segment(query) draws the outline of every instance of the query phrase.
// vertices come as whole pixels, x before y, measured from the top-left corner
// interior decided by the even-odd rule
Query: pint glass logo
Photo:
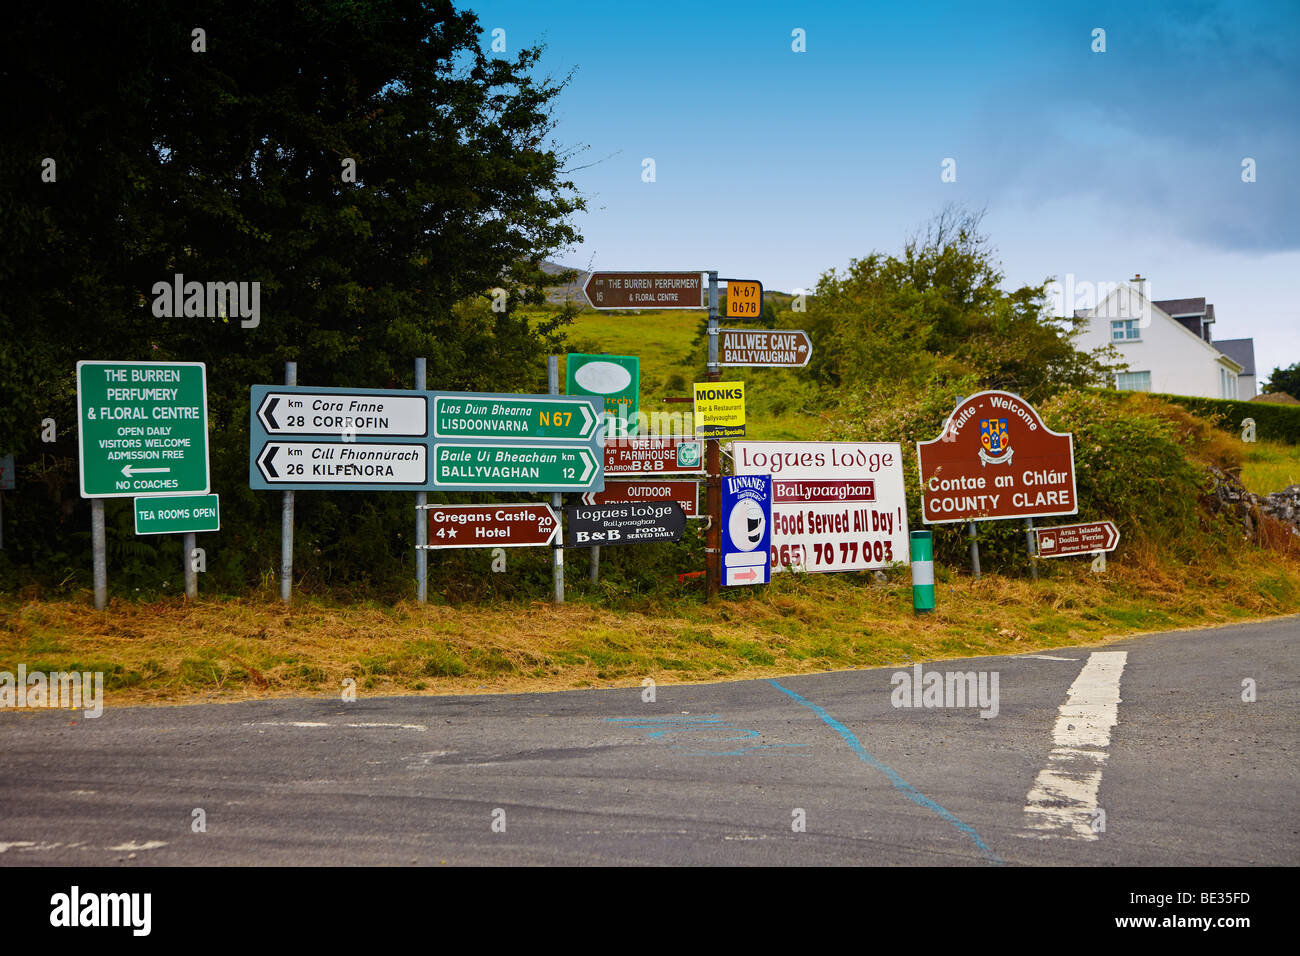
[[[1013,452],[1009,443],[1008,420],[1004,418],[980,420],[981,446],[979,456],[984,466],[991,463],[996,464],[1011,463]]]

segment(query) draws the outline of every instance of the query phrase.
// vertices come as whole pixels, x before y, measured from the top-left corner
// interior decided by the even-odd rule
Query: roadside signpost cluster
[[[755,319],[762,315],[762,285],[755,280],[719,279],[718,272],[592,272],[583,288],[594,309],[708,309],[708,381],[693,385],[693,401],[692,435],[638,434],[639,358],[575,353],[566,359],[567,394],[559,394],[558,356],[549,357],[547,395],[426,390],[424,359],[416,360],[414,390],[297,386],[296,363],[286,362],[285,384],[249,387],[249,488],[282,492],[281,598],[291,598],[294,493],[300,491],[403,491],[416,493],[416,600],[427,598],[427,552],[460,548],[552,547],[555,601],[563,602],[563,547],[588,548],[595,581],[601,546],[680,540],[690,518],[706,522],[706,593],[711,599],[720,587],[769,583],[772,573],[864,571],[912,561],[915,610],[934,609],[931,532],[909,531],[899,443],[746,441],[745,383],[721,380],[723,367],[803,368],[809,364],[813,344],[804,330],[719,328],[719,281],[727,282],[726,318]],[[84,361],[77,364],[81,496],[91,499],[96,608],[107,604],[103,499],[133,497],[136,534],[184,534],[187,598],[196,596],[194,534],[220,530],[219,499],[210,489],[205,366],[201,363]],[[1105,553],[1117,547],[1119,531],[1108,521],[1034,529],[1033,518],[1078,514],[1072,435],[1051,431],[1030,403],[1007,391],[986,391],[960,399],[937,438],[917,443],[923,522],[969,524],[973,576],[980,577],[977,521],[1023,519],[1034,577],[1035,559]],[[549,493],[550,503],[428,504],[428,492]],[[0,457],[0,491],[13,488],[13,461]],[[734,474],[723,476],[720,445],[729,438]],[[580,493],[580,502],[562,510],[563,492]],[[701,474],[707,501],[701,514],[698,497]]]

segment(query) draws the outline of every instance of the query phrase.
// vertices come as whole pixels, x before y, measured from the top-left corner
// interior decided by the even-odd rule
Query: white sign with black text
[[[734,441],[735,474],[768,474],[772,476],[772,571],[793,570],[824,572],[880,569],[896,562],[909,562],[909,535],[900,446],[896,443]]]

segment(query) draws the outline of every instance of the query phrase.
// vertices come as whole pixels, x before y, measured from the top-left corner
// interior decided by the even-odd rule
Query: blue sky
[[[1300,360],[1300,51],[1300,2],[782,3],[582,2],[485,0],[470,3],[486,32],[502,28],[508,52],[545,43],[544,70],[558,76],[577,70],[557,105],[555,142],[577,149],[574,179],[590,206],[577,222],[585,242],[557,258],[569,265],[605,269],[712,269],[786,291],[814,285],[820,273],[877,250],[891,253],[950,200],[986,210],[985,223],[1011,287],[1073,273],[1075,282],[1116,282],[1142,272],[1155,299],[1204,296],[1217,307],[1217,338],[1254,337],[1260,374]],[[941,182],[941,163],[955,159],[956,182]],[[1256,182],[1242,182],[1242,160],[1255,159]],[[806,53],[792,51],[794,29],[806,31]],[[1095,28],[1105,29],[1105,52],[1092,52]],[[655,160],[655,182],[641,180],[645,158]]]

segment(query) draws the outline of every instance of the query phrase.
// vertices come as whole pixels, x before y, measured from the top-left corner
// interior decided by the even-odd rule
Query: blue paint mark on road
[[[663,740],[670,735],[685,733],[734,731],[729,735],[712,738],[719,742],[757,738],[762,735],[756,730],[737,727],[728,723],[718,714],[704,715],[677,715],[664,717],[638,718],[605,718],[610,722],[619,723],[630,728],[652,731],[648,736],[652,739]],[[711,756],[735,756],[750,752],[807,748],[807,744],[762,744],[721,751],[690,749],[679,744],[670,742],[671,748],[688,755]]]
[[[798,703],[812,710],[822,721],[835,730],[864,762],[884,773],[893,786],[917,804],[936,813],[970,838],[990,862],[999,865],[1005,865],[1005,861],[992,851],[972,827],[959,819],[949,811],[926,796],[904,780],[898,773],[869,753],[853,733],[821,706],[811,702],[798,694],[784,687],[774,679],[769,679],[769,683]]]

